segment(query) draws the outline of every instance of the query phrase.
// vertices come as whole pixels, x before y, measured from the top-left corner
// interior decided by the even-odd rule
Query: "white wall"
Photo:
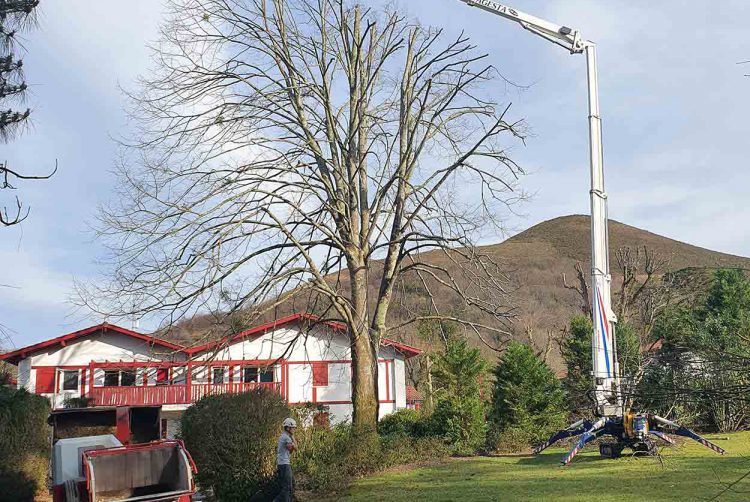
[[[17,379],[19,388],[26,388],[30,392],[34,392],[35,384],[35,380],[31,370],[31,358],[25,358],[19,362],[18,369],[18,374]]]

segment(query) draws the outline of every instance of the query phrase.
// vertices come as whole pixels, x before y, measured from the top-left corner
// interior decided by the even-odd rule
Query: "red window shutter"
[[[312,364],[313,376],[313,386],[328,386],[328,364],[323,362],[316,362]]]
[[[158,368],[157,371],[156,375],[156,379],[157,385],[162,384],[168,384],[169,380],[169,369],[167,368]]]
[[[49,393],[55,393],[56,368],[36,368],[36,394]]]

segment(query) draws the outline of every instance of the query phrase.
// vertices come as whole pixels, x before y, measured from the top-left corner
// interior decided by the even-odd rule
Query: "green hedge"
[[[292,462],[296,477],[298,489],[328,494],[341,491],[347,488],[353,479],[396,465],[425,461],[437,460],[450,454],[449,448],[441,438],[415,438],[397,433],[382,437],[369,431],[359,432],[349,424],[339,424],[331,429],[309,428],[299,429],[296,435],[300,449],[293,457]]]
[[[49,453],[49,428],[46,421],[50,411],[50,403],[46,398],[29,393],[23,389],[18,390],[0,386],[0,502],[7,501],[20,502],[33,501],[35,494],[44,492],[47,487],[47,472]]]
[[[277,440],[282,428],[283,419],[290,415],[290,409],[277,393],[266,389],[258,389],[247,393],[206,396],[185,411],[181,423],[181,435],[198,468],[197,480],[204,487],[212,487],[220,502],[247,502],[254,494],[259,501],[265,498],[264,493],[273,492]]]

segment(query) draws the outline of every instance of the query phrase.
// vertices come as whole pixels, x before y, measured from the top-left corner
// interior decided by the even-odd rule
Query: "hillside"
[[[528,330],[532,331],[537,347],[544,347],[549,336],[556,336],[572,316],[580,312],[580,298],[576,292],[564,287],[562,275],[566,274],[568,284],[576,282],[575,264],[581,263],[584,271],[589,271],[590,233],[588,216],[573,215],[556,218],[539,224],[500,243],[482,247],[482,251],[499,262],[509,279],[509,306],[514,308],[514,318],[508,328],[515,338],[528,341]],[[633,248],[644,246],[669,262],[668,270],[675,271],[688,268],[738,267],[750,269],[750,259],[717,252],[680,242],[612,220],[609,227],[614,292],[622,282],[615,263],[615,251],[627,246]],[[395,325],[407,316],[406,310],[418,310],[427,304],[427,291],[415,280],[407,280],[402,290],[402,296],[392,309],[391,324]],[[207,331],[219,332],[227,328],[214,325],[209,317],[201,316],[181,324],[171,334],[172,338],[185,342],[208,336]],[[449,311],[461,303],[454,297],[432,287],[437,305],[444,311]],[[425,343],[416,337],[414,325],[408,329],[388,335],[418,345]],[[284,315],[308,307],[297,302],[281,306],[275,315]],[[445,255],[437,251],[424,254],[423,259],[431,263],[446,263]],[[478,312],[474,318],[479,322],[491,323],[490,318]],[[560,365],[559,357],[553,351],[550,362],[559,369]],[[265,315],[262,319],[253,319],[252,323],[267,320]],[[241,321],[234,329],[243,328]]]

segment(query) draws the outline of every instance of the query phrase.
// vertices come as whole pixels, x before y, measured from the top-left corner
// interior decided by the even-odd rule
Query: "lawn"
[[[594,501],[598,502],[659,501],[709,501],[731,482],[750,470],[750,432],[707,436],[728,451],[723,457],[689,440],[675,448],[663,449],[661,461],[653,457],[625,457],[615,460],[601,459],[595,446],[576,457],[571,465],[561,468],[558,463],[563,449],[550,449],[538,457],[524,456],[483,457],[467,459],[452,459],[441,465],[398,469],[359,480],[345,496],[330,500],[353,501],[452,501],[457,500],[480,501]],[[750,476],[717,500],[724,502],[750,500]]]

